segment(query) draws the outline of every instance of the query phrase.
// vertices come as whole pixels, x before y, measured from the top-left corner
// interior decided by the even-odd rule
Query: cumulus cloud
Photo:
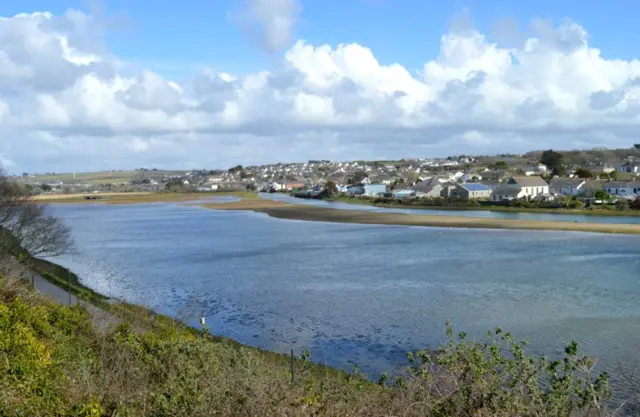
[[[235,15],[236,19],[240,26],[248,33],[251,38],[267,51],[271,53],[279,51],[291,44],[299,17],[301,6],[298,0],[243,0],[242,8]]]
[[[0,19],[0,155],[17,169],[65,171],[73,168],[128,168],[140,166],[214,167],[286,160],[415,157],[464,153],[519,151],[545,147],[629,146],[640,126],[640,61],[603,59],[599,50],[590,45],[587,29],[569,20],[555,26],[546,21],[534,20],[530,33],[508,46],[497,44],[475,29],[456,27],[441,37],[439,55],[426,61],[419,74],[413,74],[399,64],[381,65],[372,50],[360,44],[313,45],[301,40],[291,45],[276,68],[241,76],[208,68],[180,85],[149,70],[134,74],[122,71],[123,63],[109,52],[90,16],[74,10],[58,16],[47,13],[24,14]],[[289,41],[295,18],[295,3],[282,1],[275,9],[264,9],[265,2],[251,2],[256,17],[270,34],[269,42],[274,48]]]

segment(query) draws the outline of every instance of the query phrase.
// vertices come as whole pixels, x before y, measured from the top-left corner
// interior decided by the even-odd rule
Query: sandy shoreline
[[[422,215],[370,212],[355,210],[340,210],[328,208],[304,206],[256,198],[243,200],[239,202],[219,204],[201,204],[205,208],[220,210],[248,210],[264,213],[275,218],[310,221],[325,222],[415,226],[502,229],[569,231],[574,231],[617,234],[640,234],[640,224],[614,224],[556,221],[551,221],[479,218],[458,216]]]

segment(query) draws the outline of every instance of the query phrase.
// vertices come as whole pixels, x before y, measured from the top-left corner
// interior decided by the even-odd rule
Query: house
[[[619,172],[631,173],[636,174],[640,172],[640,165],[628,161],[619,165],[616,170]]]
[[[564,196],[561,196],[549,193],[542,193],[537,195],[537,196],[533,199],[537,201],[548,202],[553,202],[555,201],[564,199]]]
[[[449,192],[449,197],[457,197],[467,199],[488,199],[491,195],[492,191],[486,186],[482,184],[474,183],[464,183],[455,185]]]
[[[524,194],[520,188],[514,187],[499,187],[491,193],[490,200],[496,202],[515,200],[519,199],[524,197]]]
[[[524,198],[534,198],[539,194],[549,194],[549,185],[545,180],[538,176],[515,176],[509,178],[503,185],[497,188],[491,193],[491,201],[500,201]]]
[[[482,181],[477,181],[476,183],[484,185],[492,191],[499,187],[501,184],[500,182],[496,181],[484,180],[480,180]]]
[[[434,181],[421,182],[413,186],[411,190],[415,191],[417,197],[425,197],[430,198],[441,197],[444,191],[444,187],[438,180]]]
[[[348,185],[346,188],[348,194],[353,195],[364,195],[364,191],[365,189],[363,184],[351,184],[353,185]]]
[[[525,197],[534,197],[538,194],[543,193],[549,193],[549,184],[545,180],[538,176],[520,177],[514,177],[509,178],[506,182],[506,186],[513,187],[519,187],[523,192]]]
[[[397,191],[393,193],[394,198],[398,199],[402,199],[414,197],[416,196],[416,191],[415,191],[411,189],[403,189]]]
[[[586,180],[577,178],[573,179],[560,178],[553,180],[549,186],[550,193],[554,194],[558,194],[566,196],[572,195],[574,196],[582,194],[583,188],[586,184]]]
[[[387,193],[388,189],[387,185],[385,184],[365,184],[364,187],[364,195],[369,196],[377,196],[381,194]]]
[[[620,196],[632,196],[640,194],[640,181],[611,181],[603,183],[603,189],[611,195]]]

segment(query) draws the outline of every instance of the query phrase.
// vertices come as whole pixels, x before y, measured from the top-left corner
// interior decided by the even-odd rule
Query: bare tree
[[[19,184],[6,176],[0,170],[0,256],[14,255],[12,256],[26,255],[33,257],[54,257],[62,254],[71,248],[70,229],[54,216],[49,215],[47,206],[37,201]]]

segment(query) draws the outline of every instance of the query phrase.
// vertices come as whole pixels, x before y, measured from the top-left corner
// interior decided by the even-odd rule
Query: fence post
[[[294,351],[295,350],[291,349],[290,353],[290,357],[291,375],[291,384],[294,385],[295,381],[295,366],[294,355]]]

